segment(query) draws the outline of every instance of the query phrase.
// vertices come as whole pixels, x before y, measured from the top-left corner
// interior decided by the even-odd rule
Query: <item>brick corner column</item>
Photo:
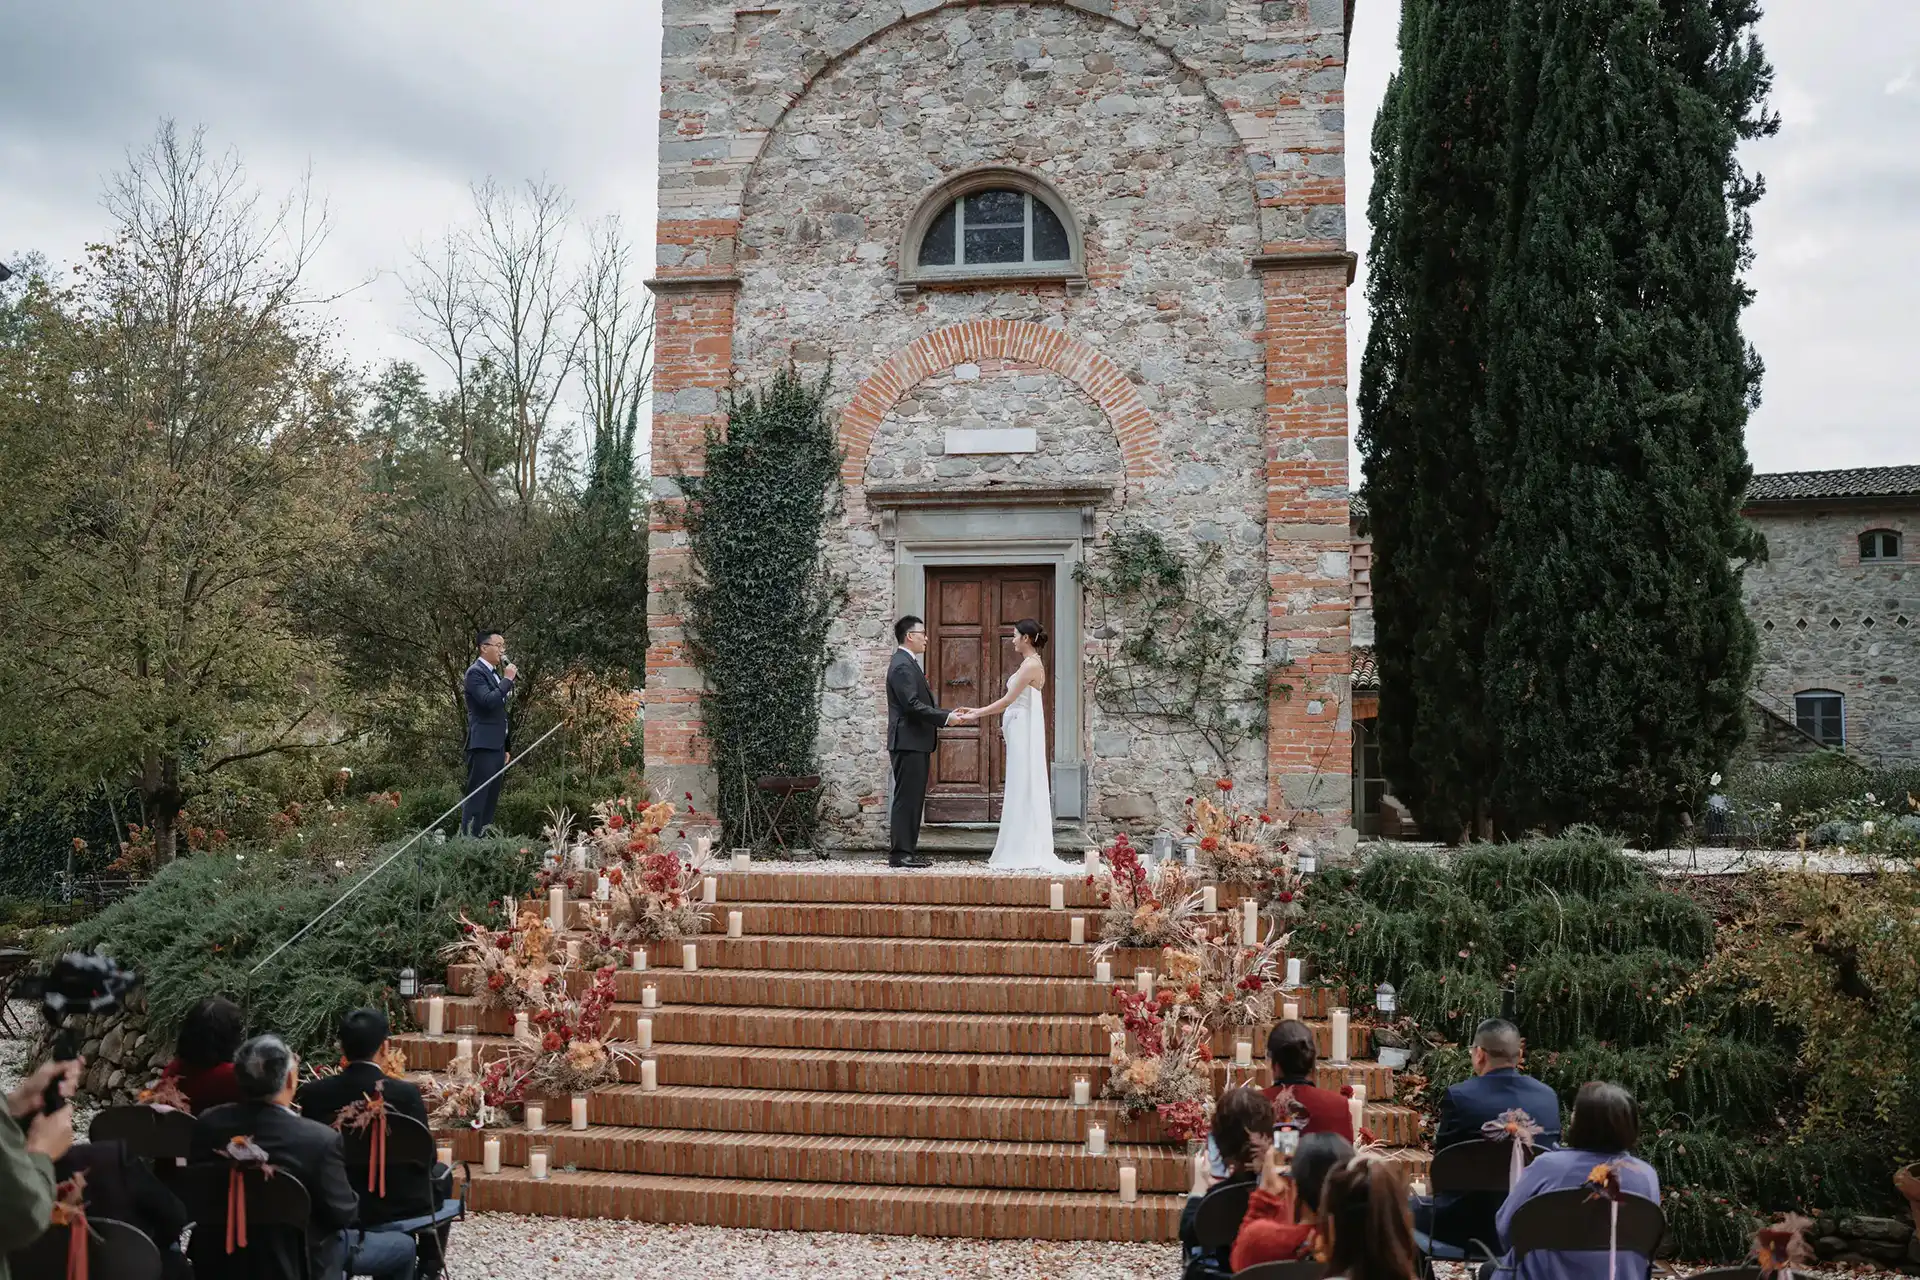
[[[1271,592],[1267,634],[1270,658],[1283,664],[1269,708],[1268,783],[1270,803],[1293,812],[1302,826],[1341,828],[1352,825],[1351,563],[1347,454],[1346,297],[1354,256],[1341,248],[1305,245],[1259,256],[1253,262],[1262,280],[1266,319],[1268,567]]]

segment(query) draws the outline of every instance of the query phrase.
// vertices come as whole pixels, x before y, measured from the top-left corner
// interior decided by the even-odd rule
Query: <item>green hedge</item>
[[[537,840],[548,823],[548,810],[563,807],[569,810],[577,823],[589,815],[595,803],[624,794],[641,796],[637,778],[552,774],[524,777],[509,772],[496,809],[495,824],[503,835],[524,840]],[[457,778],[403,790],[398,815],[401,827],[409,832],[424,827],[461,800],[464,789]],[[450,834],[457,830],[459,820],[457,812],[439,825]]]
[[[482,912],[505,896],[531,889],[534,859],[514,840],[451,840],[442,845],[418,844],[253,978],[248,970],[339,896],[363,870],[340,871],[297,856],[204,854],[180,860],[162,871],[150,885],[72,929],[58,941],[60,949],[103,949],[143,977],[154,1033],[170,1039],[185,1011],[204,995],[225,995],[244,1005],[252,1031],[276,1031],[308,1057],[330,1054],[337,1019],[355,1006],[383,1005],[398,1012],[392,988],[399,970],[411,964],[427,981],[443,971],[436,953],[458,935],[457,914]]]

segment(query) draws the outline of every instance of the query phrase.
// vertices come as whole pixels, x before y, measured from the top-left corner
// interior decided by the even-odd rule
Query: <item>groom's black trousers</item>
[[[930,770],[931,752],[894,749],[891,753],[894,784],[890,815],[890,850],[893,855],[917,853],[925,799]]]

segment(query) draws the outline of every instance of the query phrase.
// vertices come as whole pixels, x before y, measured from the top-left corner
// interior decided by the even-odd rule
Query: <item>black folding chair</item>
[[[419,1276],[437,1276],[445,1270],[445,1239],[452,1222],[464,1218],[463,1201],[446,1197],[438,1170],[435,1144],[431,1133],[414,1118],[388,1110],[387,1117],[385,1198],[368,1184],[372,1138],[371,1127],[342,1130],[348,1179],[360,1200],[362,1223],[379,1224],[377,1229],[406,1232],[415,1238]],[[404,1215],[393,1206],[398,1188],[425,1186],[433,1209],[425,1215]]]
[[[1618,1207],[1617,1230],[1607,1200],[1595,1198],[1583,1187],[1537,1195],[1520,1206],[1510,1223],[1509,1236],[1514,1261],[1511,1272],[1518,1276],[1528,1255],[1535,1252],[1607,1252],[1611,1238],[1620,1254],[1638,1254],[1649,1260],[1649,1269],[1666,1232],[1663,1212],[1654,1201],[1628,1193]],[[1634,1280],[1623,1271],[1621,1280]]]
[[[92,1218],[86,1222],[88,1275],[117,1280],[158,1280],[163,1273],[160,1249],[143,1233],[131,1224],[108,1218]],[[55,1226],[44,1232],[32,1245],[9,1256],[9,1266],[14,1280],[66,1280],[72,1232],[83,1228]]]
[[[1232,1280],[1321,1280],[1326,1271],[1326,1264],[1310,1260],[1282,1260],[1258,1264],[1233,1273]]]
[[[1432,1156],[1428,1175],[1432,1196],[1480,1193],[1504,1197],[1510,1188],[1512,1152],[1510,1144],[1486,1139],[1475,1139],[1442,1148]],[[1467,1261],[1471,1254],[1467,1247],[1433,1239],[1432,1203],[1418,1207],[1425,1210],[1425,1222],[1420,1212],[1414,1213],[1414,1239],[1417,1251],[1424,1260]],[[1481,1257],[1489,1261],[1495,1257],[1494,1241],[1471,1241],[1479,1247]],[[1523,1162],[1530,1164],[1536,1153],[1532,1147],[1524,1150]],[[1431,1266],[1423,1263],[1423,1270],[1430,1274]]]
[[[15,982],[30,968],[33,958],[31,951],[17,948],[0,948],[0,1031],[17,1038],[24,1038],[29,1030],[17,1023],[11,1007]]]
[[[106,1108],[96,1113],[89,1130],[89,1140],[98,1142],[120,1141],[132,1155],[148,1162],[158,1178],[171,1187],[188,1162],[194,1122],[190,1115],[176,1110],[164,1110],[148,1105],[120,1105]]]
[[[1765,1274],[1758,1266],[1752,1265],[1737,1266],[1716,1268],[1690,1273],[1687,1280],[1761,1280]]]
[[[1251,1195],[1257,1184],[1251,1181],[1218,1184],[1205,1193],[1197,1209],[1194,1224],[1194,1241],[1199,1252],[1210,1253],[1231,1248],[1247,1211]]]
[[[198,1280],[243,1280],[272,1270],[264,1265],[266,1242],[281,1239],[291,1244],[303,1277],[311,1280],[310,1199],[301,1181],[289,1171],[277,1170],[269,1177],[257,1166],[241,1166],[248,1246],[227,1252],[229,1176],[235,1165],[225,1160],[192,1164],[180,1171],[174,1187],[192,1218],[194,1238],[189,1253]]]

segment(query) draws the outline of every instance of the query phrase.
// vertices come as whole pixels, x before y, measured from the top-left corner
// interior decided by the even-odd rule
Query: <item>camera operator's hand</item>
[[[84,1062],[77,1058],[69,1061],[45,1063],[27,1076],[7,1098],[9,1113],[19,1121],[41,1109],[48,1085],[57,1078],[61,1079],[60,1096],[69,1098],[76,1092]],[[71,1126],[69,1121],[69,1144],[71,1141]]]
[[[25,1147],[28,1152],[44,1154],[50,1161],[57,1161],[66,1155],[74,1144],[73,1107],[67,1106],[50,1115],[44,1113],[35,1116],[27,1128]]]

